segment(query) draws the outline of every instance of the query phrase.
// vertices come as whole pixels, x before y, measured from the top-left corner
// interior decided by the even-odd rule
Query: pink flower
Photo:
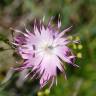
[[[71,65],[79,67],[77,66],[79,65],[74,64],[75,60],[75,56],[72,52],[68,47],[67,44],[72,43],[65,34],[67,34],[65,33],[71,29],[71,27],[70,27],[66,29],[59,33],[61,25],[61,21],[59,19],[57,26],[55,26],[53,27],[50,22],[46,26],[43,24],[44,22],[41,23],[41,21],[38,23],[36,19],[34,22],[34,27],[32,31],[29,31],[26,27],[25,30],[26,31],[25,33],[18,30],[14,30],[20,34],[16,36],[15,35],[13,44],[16,46],[19,53],[24,60],[24,62],[21,67],[17,68],[18,69],[22,70],[27,68],[31,69],[31,72],[27,74],[26,78],[27,77],[33,72],[34,73],[32,77],[32,78],[35,77],[40,79],[40,84],[41,88],[45,86],[48,82],[49,80],[51,81],[50,88],[53,85],[54,81],[57,81],[57,69],[58,69],[63,73],[65,74],[64,70],[64,66],[62,61],[63,61]],[[65,77],[66,79],[66,74]]]

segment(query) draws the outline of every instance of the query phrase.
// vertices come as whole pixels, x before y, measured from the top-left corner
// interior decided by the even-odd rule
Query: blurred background
[[[0,0],[0,96],[96,96],[96,0]],[[73,29],[70,33],[77,36],[74,37],[74,39],[80,39],[82,44],[76,45],[75,44],[71,46],[76,53],[78,60],[75,62],[81,67],[79,68],[75,68],[66,64],[66,72],[68,80],[64,80],[62,75],[58,75],[58,85],[56,86],[54,85],[50,92],[48,89],[38,90],[38,80],[24,80],[24,76],[26,75],[27,71],[27,70],[22,71],[24,72],[15,72],[11,69],[10,68],[15,66],[17,64],[16,62],[17,60],[19,65],[22,61],[18,55],[15,50],[13,50],[11,45],[10,44],[10,39],[12,34],[10,28],[10,27],[19,29],[23,26],[29,22],[35,17],[41,18],[45,15],[45,24],[50,18],[50,17],[54,16],[54,21],[58,21],[57,20],[59,13],[61,16],[62,26],[61,30],[67,27],[72,25]],[[75,37],[78,36],[80,37]]]

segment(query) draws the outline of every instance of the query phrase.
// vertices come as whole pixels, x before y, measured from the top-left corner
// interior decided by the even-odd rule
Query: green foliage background
[[[38,95],[39,96],[96,96],[96,0],[0,0],[0,83],[1,81],[0,88],[0,96],[37,96],[37,93]],[[53,87],[48,95],[43,89],[41,95],[39,94],[38,93],[38,81],[35,81],[27,80],[21,87],[16,85],[17,79],[18,79],[20,74],[18,73],[13,73],[12,77],[6,82],[2,84],[2,80],[3,82],[5,78],[9,78],[5,76],[8,72],[11,74],[12,72],[9,72],[11,66],[15,66],[16,62],[15,61],[19,59],[16,53],[11,47],[9,41],[11,37],[11,32],[9,28],[11,27],[16,28],[20,28],[29,21],[31,21],[34,17],[38,17],[42,18],[44,15],[47,22],[50,17],[53,16],[57,16],[59,13],[61,16],[62,25],[62,29],[63,29],[73,24],[73,28],[72,33],[76,35],[80,36],[82,45],[83,45],[83,49],[82,50],[76,49],[77,53],[80,52],[82,53],[82,58],[77,60],[76,63],[81,67],[79,68],[74,68],[70,66],[67,65],[66,70],[66,72],[68,80],[64,80],[62,75],[58,75],[58,85]]]

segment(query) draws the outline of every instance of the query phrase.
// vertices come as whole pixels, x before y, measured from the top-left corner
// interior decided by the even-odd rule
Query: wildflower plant
[[[65,62],[73,66],[78,67],[75,63],[76,56],[74,55],[72,51],[68,46],[68,44],[73,43],[78,43],[78,41],[76,40],[70,40],[66,34],[66,32],[70,31],[72,27],[72,26],[68,28],[61,31],[61,23],[60,18],[55,26],[52,25],[51,20],[49,20],[48,24],[45,25],[44,23],[44,19],[43,21],[35,19],[34,22],[34,23],[31,29],[32,29],[31,31],[29,30],[25,26],[25,32],[16,29],[12,29],[19,34],[15,36],[14,35],[12,44],[16,47],[16,49],[24,61],[21,67],[15,68],[17,70],[21,70],[28,69],[32,70],[25,76],[25,78],[29,76],[32,73],[34,73],[31,78],[39,78],[40,87],[43,88],[50,80],[51,82],[49,88],[51,88],[55,81],[57,85],[57,69],[61,71],[64,75],[64,76],[66,80],[66,75],[64,70],[64,66],[63,62]]]

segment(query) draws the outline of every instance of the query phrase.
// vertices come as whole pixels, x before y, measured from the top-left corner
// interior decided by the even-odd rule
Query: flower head
[[[50,84],[50,88],[53,84],[55,80],[56,82],[57,73],[57,69],[59,69],[63,74],[64,72],[64,66],[62,61],[63,61],[74,66],[78,66],[75,64],[74,65],[75,60],[75,56],[72,52],[71,49],[69,49],[67,45],[71,42],[65,34],[67,34],[65,33],[71,29],[71,27],[68,28],[60,32],[61,22],[62,21],[58,20],[58,24],[56,26],[52,26],[50,22],[46,26],[43,24],[44,22],[39,21],[39,24],[36,19],[34,22],[34,26],[32,31],[29,31],[26,27],[25,30],[26,31],[25,33],[18,30],[14,30],[20,34],[16,36],[15,35],[13,44],[16,46],[19,53],[24,60],[24,62],[21,67],[17,68],[22,70],[27,68],[31,69],[31,71],[26,77],[32,72],[34,72],[32,78],[37,76],[40,80],[40,86],[43,87],[47,84],[49,80],[53,83]]]

